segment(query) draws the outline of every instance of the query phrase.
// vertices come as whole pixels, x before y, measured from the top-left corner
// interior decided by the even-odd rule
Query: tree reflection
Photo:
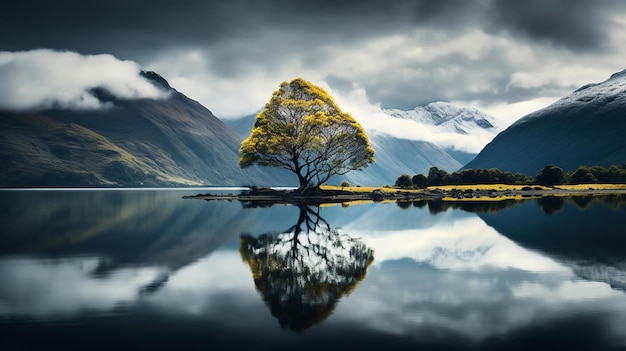
[[[430,214],[435,215],[448,211],[450,209],[460,210],[473,213],[496,213],[524,202],[525,200],[508,199],[499,201],[444,201],[440,199],[430,200],[427,203],[428,209]],[[424,206],[420,203],[417,207]]]
[[[358,239],[353,238],[332,228],[319,214],[319,207],[299,205],[300,213],[297,223],[282,233],[267,233],[256,238],[249,235],[241,235],[240,240],[240,254],[251,269],[256,287],[273,314],[278,320],[281,327],[298,331],[302,331],[326,319],[333,311],[339,298],[350,293],[365,276],[368,268],[373,261],[373,251]]]
[[[542,197],[537,199],[537,204],[543,209],[544,213],[548,214],[552,214],[558,212],[563,209],[564,205],[564,201],[562,197],[552,196]]]

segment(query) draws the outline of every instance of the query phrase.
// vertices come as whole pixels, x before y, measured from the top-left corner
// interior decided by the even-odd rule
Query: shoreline
[[[348,203],[358,201],[370,201],[374,202],[393,201],[426,201],[430,200],[455,201],[494,201],[517,200],[555,196],[593,196],[626,194],[626,185],[621,185],[610,188],[605,186],[589,185],[567,188],[563,186],[556,186],[552,188],[540,186],[493,186],[492,185],[472,185],[437,187],[417,190],[413,189],[383,188],[363,188],[356,191],[352,188],[346,189],[341,187],[325,186],[314,192],[301,194],[297,194],[292,191],[279,191],[266,188],[234,195],[201,194],[184,196],[183,199],[200,199],[210,201],[221,200],[230,201],[234,200],[251,203],[315,204],[332,203]]]

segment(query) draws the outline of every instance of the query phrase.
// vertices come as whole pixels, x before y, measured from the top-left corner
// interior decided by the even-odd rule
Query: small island
[[[253,187],[239,194],[218,195],[212,194],[200,194],[183,197],[189,199],[240,201],[261,204],[265,203],[274,204],[310,204],[368,202],[389,202],[431,200],[456,201],[491,201],[518,200],[551,196],[595,196],[615,194],[626,194],[626,184],[585,184],[552,186],[530,185],[480,184],[476,185],[456,185],[434,186],[423,189],[404,189],[393,187],[358,187],[324,186],[304,192],[300,192],[296,190],[277,190],[270,188],[259,188]]]

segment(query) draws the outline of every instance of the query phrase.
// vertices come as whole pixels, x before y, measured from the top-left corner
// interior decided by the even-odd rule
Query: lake
[[[0,198],[0,350],[80,349],[223,350],[243,349],[268,350],[358,349],[365,350],[478,350],[558,348],[606,350],[626,348],[626,196],[529,199],[515,202],[450,204],[445,202],[373,203],[326,206],[275,205],[258,207],[236,201],[209,201],[181,198],[203,192],[198,190],[1,190]]]

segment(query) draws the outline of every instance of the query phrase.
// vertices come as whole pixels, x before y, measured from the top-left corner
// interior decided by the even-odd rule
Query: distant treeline
[[[547,165],[534,177],[519,173],[503,172],[497,168],[485,169],[466,169],[451,173],[436,167],[430,167],[428,175],[420,174],[412,176],[405,174],[399,175],[394,186],[405,188],[425,188],[429,186],[452,185],[495,184],[516,184],[525,185],[536,184],[549,186],[563,184],[626,183],[626,164],[614,165],[608,168],[601,166],[580,166],[576,171],[564,172],[562,168],[552,165]]]

